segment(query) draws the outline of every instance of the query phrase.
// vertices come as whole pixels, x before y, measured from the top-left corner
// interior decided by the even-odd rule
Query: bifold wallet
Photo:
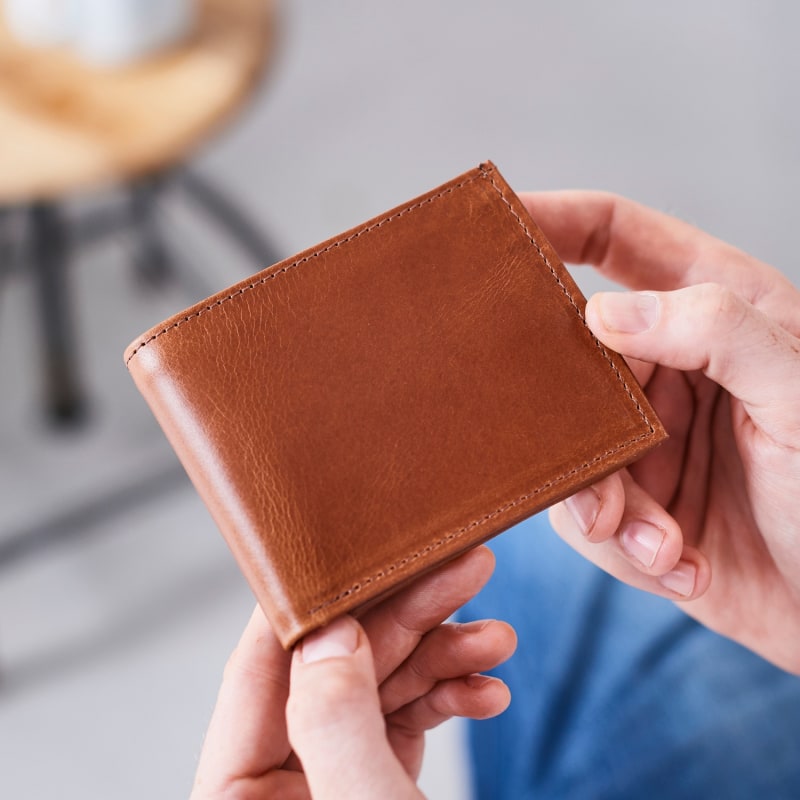
[[[584,324],[584,298],[527,211],[491,163],[487,163],[409,202],[233,286],[154,327],[129,346],[124,360],[208,507],[284,647],[344,612],[356,611],[479,543],[641,456],[664,438],[666,433],[622,358],[604,347]]]

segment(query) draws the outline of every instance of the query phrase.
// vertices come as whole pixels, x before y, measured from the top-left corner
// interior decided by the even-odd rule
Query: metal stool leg
[[[230,235],[232,239],[261,269],[279,261],[283,257],[268,238],[255,226],[226,194],[223,190],[210,181],[194,171],[184,169],[178,176],[178,183],[190,198],[213,220]]]
[[[15,225],[17,214],[17,209],[13,207],[6,207],[0,206],[0,289],[5,278],[13,273],[18,265],[19,238],[16,234]]]
[[[69,257],[66,231],[55,204],[40,201],[29,208],[31,243],[31,265],[35,273],[39,314],[43,345],[46,402],[49,415],[57,423],[72,423],[84,415],[85,407],[78,382],[73,330],[70,312],[67,269]]]
[[[10,244],[9,223],[12,213],[10,209],[0,206],[0,274],[4,274],[8,271],[11,248]]]
[[[158,197],[163,187],[163,180],[159,178],[148,178],[137,181],[129,188],[129,201],[131,217],[136,233],[136,242],[135,265],[139,276],[148,284],[160,285],[170,277],[172,264],[159,227],[158,216]]]

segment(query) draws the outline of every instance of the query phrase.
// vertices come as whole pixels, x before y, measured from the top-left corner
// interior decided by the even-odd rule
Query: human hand
[[[228,664],[203,749],[192,796],[193,800],[232,798],[316,799],[378,797],[391,800],[422,797],[415,784],[421,765],[425,731],[452,716],[491,717],[505,710],[511,697],[502,681],[474,674],[494,667],[510,656],[517,642],[513,631],[506,623],[491,621],[458,625],[441,623],[480,589],[492,573],[494,558],[483,546],[469,552],[365,613],[359,623],[347,616],[305,638],[290,655],[282,650],[259,607],[254,613]]]
[[[586,306],[586,323],[603,343],[625,355],[672,438],[631,467],[579,493],[551,510],[551,522],[564,539],[582,554],[626,583],[681,602],[684,609],[707,626],[741,643],[789,671],[800,673],[800,513],[796,504],[800,489],[800,293],[778,271],[681,221],[618,197],[595,192],[559,192],[521,195],[523,201],[565,262],[593,264],[602,274],[638,292],[596,294]]]

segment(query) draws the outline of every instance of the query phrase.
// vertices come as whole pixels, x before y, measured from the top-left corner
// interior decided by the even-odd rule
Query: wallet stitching
[[[140,350],[163,335],[245,293],[317,257],[354,240],[442,197],[480,178],[487,177],[481,172],[456,184],[450,186],[422,200],[405,207],[396,212],[352,233],[344,238],[335,240],[324,247],[298,259],[277,270],[266,275],[209,304],[157,331],[134,348],[126,361],[126,366]]]
[[[550,262],[548,258],[523,220],[506,197],[501,187],[497,185],[491,173],[483,172],[482,174],[487,178],[520,226],[549,270],[552,276],[572,306],[582,323],[589,331],[597,347],[603,355],[649,429],[648,434],[654,434],[654,428],[650,420],[605,347],[590,330],[584,316],[574,298]]]
[[[655,430],[646,413],[606,349],[593,333],[589,330],[596,344],[648,428],[647,432],[635,437],[551,480],[534,490],[523,495],[461,528],[446,535],[439,540],[412,554],[394,563],[308,611],[305,616],[311,617],[350,596],[359,592],[369,585],[382,580],[397,570],[418,559],[461,537],[473,529],[487,523],[495,517],[527,500],[560,483],[578,472],[587,468],[611,455],[653,435]],[[481,177],[487,178],[525,234],[535,249],[568,300],[582,323],[588,330],[588,326],[582,313],[573,296],[524,222],[495,181],[491,173],[481,168]]]
[[[134,348],[126,361],[126,366],[139,351],[163,335],[233,299],[315,258],[358,238],[440,198],[480,178],[488,179],[547,267],[555,281],[567,298],[584,326],[588,327],[578,305],[523,220],[513,207],[490,173],[482,166],[479,172],[464,180],[456,183],[354,232],[249,283],[157,331]],[[497,516],[565,480],[580,471],[637,442],[647,438],[656,431],[638,401],[602,343],[592,334],[595,341],[642,418],[648,426],[648,432],[631,439],[601,454],[508,503],[461,528],[447,534],[439,540],[383,569],[305,613],[306,617],[312,616],[344,599],[381,580],[405,565],[461,537],[473,529],[485,524]]]
[[[397,570],[418,559],[463,536],[473,529],[485,524],[501,514],[555,486],[576,474],[613,454],[649,437],[652,433],[648,432],[640,435],[600,454],[567,472],[518,497],[493,511],[444,536],[436,541],[355,584],[348,589],[309,610],[304,616],[310,617],[350,596],[359,592],[371,584],[381,581]]]
[[[143,341],[133,349],[126,362],[126,366],[140,350],[166,333],[283,274],[319,256],[324,254],[442,197],[480,178],[488,179],[492,186],[517,222],[561,289],[584,326],[588,329],[585,319],[573,296],[565,285],[525,223],[495,181],[491,171],[481,166],[478,173],[473,176],[448,187],[422,200],[405,207],[396,212],[341,239],[335,240],[324,247],[252,282],[161,329]],[[654,433],[653,426],[608,352],[599,340],[589,331],[596,345],[603,355],[649,429],[650,434]]]

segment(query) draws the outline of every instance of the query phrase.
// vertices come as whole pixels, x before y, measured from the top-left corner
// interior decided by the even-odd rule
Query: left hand
[[[517,642],[509,625],[495,621],[462,625],[441,623],[483,587],[493,568],[493,555],[483,546],[464,555],[367,612],[359,623],[347,616],[303,639],[292,654],[283,651],[259,608],[254,613],[228,664],[202,753],[192,796],[193,800],[228,797],[287,798],[381,797],[390,800],[420,796],[415,784],[421,765],[425,731],[454,715],[487,718],[504,711],[511,695],[501,680],[475,675],[509,658]]]

